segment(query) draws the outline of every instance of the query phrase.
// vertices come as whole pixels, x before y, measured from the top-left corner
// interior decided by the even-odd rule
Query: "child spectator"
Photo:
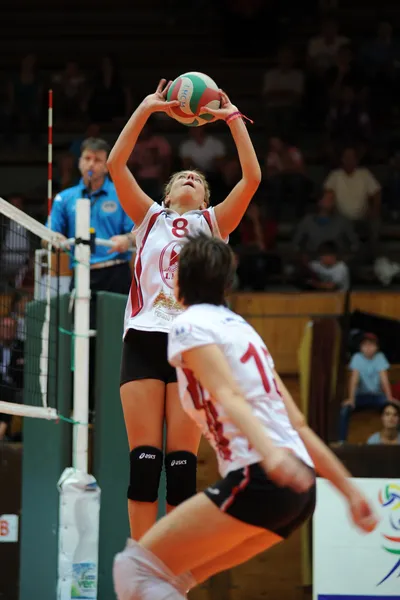
[[[400,408],[396,404],[388,403],[381,409],[382,427],[381,431],[375,433],[367,439],[367,444],[372,445],[400,445],[400,433],[399,429],[400,419]]]
[[[353,410],[358,410],[373,407],[379,408],[384,406],[389,402],[400,405],[398,401],[393,398],[390,384],[388,376],[388,370],[390,366],[385,356],[379,349],[379,342],[377,336],[371,333],[366,333],[362,339],[360,345],[360,351],[354,354],[351,360],[349,367],[352,372],[350,377],[349,388],[349,398],[343,402],[340,414],[340,420],[339,437],[342,442],[347,440],[349,419]]]
[[[327,291],[345,291],[349,289],[350,283],[349,269],[345,263],[338,259],[338,252],[336,242],[328,241],[320,245],[318,252],[319,259],[309,263],[309,267],[311,274],[310,278],[308,282],[312,289]]]

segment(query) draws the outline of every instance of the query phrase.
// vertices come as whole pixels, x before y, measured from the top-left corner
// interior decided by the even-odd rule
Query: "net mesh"
[[[60,265],[60,250],[50,253],[42,247],[42,238],[39,234],[41,226],[38,222],[38,233],[33,232],[29,217],[24,218],[21,211],[16,210],[14,216],[6,216],[0,203],[0,233],[1,237],[0,256],[0,432],[5,430],[8,437],[18,435],[18,416],[53,418],[57,417],[57,387],[56,383],[59,329],[58,324],[58,308],[60,293],[59,279],[56,275]]]

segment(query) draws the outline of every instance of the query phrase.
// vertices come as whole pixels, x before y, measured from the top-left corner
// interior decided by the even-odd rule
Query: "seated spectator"
[[[24,361],[23,346],[23,342],[16,339],[16,333],[17,324],[16,320],[8,316],[0,318],[0,401],[13,403],[20,402],[20,393],[23,387],[23,367]],[[8,427],[11,421],[11,416],[7,414],[0,414],[0,440],[5,438],[7,433]]]
[[[381,203],[381,187],[370,171],[366,168],[358,166],[358,157],[355,147],[347,147],[342,154],[342,167],[331,172],[324,183],[324,187],[325,191],[333,193],[338,211],[344,217],[352,221],[360,228],[366,230],[369,237],[377,235],[376,227],[379,223]],[[368,223],[368,218],[371,219]]]
[[[368,113],[357,98],[353,88],[349,86],[343,86],[338,99],[333,102],[328,114],[327,123],[327,130],[329,142],[332,146],[331,155],[335,156],[339,148],[348,145],[354,145],[364,149],[371,136],[371,125],[370,118]]]
[[[281,261],[279,257],[272,252],[275,246],[277,233],[277,223],[273,220],[265,216],[263,216],[257,204],[252,202],[249,206],[238,228],[238,244],[235,248],[235,252],[238,258],[238,267],[237,272],[241,288],[257,291],[261,291],[265,289],[270,276],[280,273],[281,269]]]
[[[307,283],[310,289],[322,291],[347,291],[350,286],[350,279],[349,270],[346,264],[342,261],[338,259],[338,252],[336,243],[328,241],[320,245],[318,251],[319,259],[310,262],[308,266],[309,268],[309,276]]]
[[[333,195],[325,192],[320,199],[317,206],[317,212],[304,217],[297,227],[293,241],[293,245],[296,253],[305,252],[309,255],[315,254],[320,246],[329,241],[333,241],[341,255],[349,255],[357,252],[359,247],[359,239],[353,227],[352,222],[341,215],[337,212]]]
[[[349,38],[338,34],[338,25],[336,20],[332,17],[327,17],[322,20],[321,25],[320,34],[310,39],[307,51],[309,66],[311,69],[320,72],[326,72],[328,68],[334,65],[336,55],[340,47],[349,43]]]
[[[77,62],[71,60],[67,62],[63,71],[54,75],[53,82],[55,85],[55,90],[57,102],[57,109],[55,114],[58,118],[68,122],[82,118],[84,107],[84,102],[86,90],[86,75],[81,71]]]
[[[170,144],[164,136],[155,132],[151,121],[148,121],[142,131],[131,155],[128,161],[128,167],[130,168],[142,189],[154,200],[160,202],[163,194],[163,187],[164,181],[168,178],[171,173],[172,150]]]
[[[388,376],[388,370],[390,366],[385,356],[379,349],[379,342],[377,336],[371,333],[366,333],[363,338],[360,344],[360,351],[354,354],[352,358],[349,366],[351,373],[349,384],[349,398],[343,402],[340,414],[339,441],[346,441],[348,433],[348,426],[351,413],[355,410],[366,408],[381,408],[391,401],[391,403],[400,404],[393,396]]]
[[[7,86],[7,97],[5,111],[5,119],[4,126],[7,142],[12,143],[15,141],[15,133],[19,131],[25,133],[29,133],[31,138],[32,142],[36,143],[40,133],[41,124],[40,120],[42,112],[42,87],[37,70],[36,56],[33,54],[28,54],[22,59],[19,72],[10,79]]]
[[[381,431],[377,432],[370,436],[366,443],[369,445],[400,445],[400,433],[399,429],[400,421],[400,409],[398,405],[392,403],[388,403],[381,409],[382,423],[382,427]]]
[[[393,28],[391,23],[387,21],[381,21],[378,25],[375,39],[367,43],[361,51],[361,62],[366,73],[370,79],[374,79],[379,72],[386,69],[387,65],[393,65],[395,61],[400,58],[400,49],[398,44],[393,37]]]
[[[68,152],[65,152],[59,156],[57,163],[57,168],[53,182],[53,190],[56,194],[67,188],[77,185],[80,178],[79,170],[77,169],[74,155]]]
[[[276,132],[279,135],[290,135],[293,131],[296,120],[298,118],[300,106],[304,91],[304,76],[302,70],[294,67],[294,58],[291,48],[285,47],[279,51],[278,57],[277,66],[267,71],[264,77],[263,93],[266,112],[267,130]]]
[[[109,123],[118,118],[124,118],[129,114],[131,106],[131,98],[129,89],[124,84],[116,61],[110,56],[106,56],[101,60],[101,65],[95,77],[86,102],[88,115],[91,122],[100,123]]]
[[[325,75],[326,80],[330,95],[332,101],[339,100],[343,87],[351,87],[361,98],[361,92],[363,92],[365,87],[365,83],[363,75],[356,63],[351,45],[348,44],[340,47],[337,52],[334,65],[328,69]]]
[[[226,155],[226,150],[222,141],[206,132],[205,125],[201,127],[194,127],[189,130],[188,138],[179,145],[179,156],[182,162],[182,168],[189,170],[194,168],[199,170],[205,174],[207,178],[213,178],[220,171],[221,165]]]
[[[73,155],[75,160],[75,166],[78,167],[79,160],[81,155],[81,148],[82,144],[86,139],[91,138],[101,138],[101,129],[98,123],[90,123],[87,127],[84,133],[73,140],[69,148],[69,153]]]
[[[268,178],[284,172],[289,173],[304,173],[304,160],[300,149],[286,142],[282,139],[278,137],[271,137],[269,140],[269,148],[265,160],[265,173]]]
[[[304,216],[313,194],[313,183],[306,174],[303,156],[299,149],[277,137],[269,139],[269,151],[265,159],[264,168],[265,178],[263,183],[265,188],[265,195],[268,199],[268,205],[274,216],[279,221],[291,222]]]

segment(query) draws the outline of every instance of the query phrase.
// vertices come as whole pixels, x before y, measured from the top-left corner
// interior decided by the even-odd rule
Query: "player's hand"
[[[218,120],[226,120],[230,115],[234,113],[239,112],[237,107],[232,104],[229,98],[226,93],[220,90],[221,105],[219,109],[211,109],[207,107],[201,107],[200,114],[208,113],[213,115]]]
[[[367,499],[358,491],[353,492],[348,501],[353,522],[358,528],[367,533],[372,532],[376,527],[379,521]]]
[[[125,235],[116,235],[112,237],[111,236],[110,240],[114,245],[108,250],[108,254],[116,252],[123,253],[127,251],[132,248],[132,241],[131,236]]]
[[[286,449],[276,448],[272,456],[263,461],[263,465],[268,475],[273,482],[280,487],[288,487],[299,493],[305,492],[314,484],[315,478],[311,470],[291,452]]]
[[[143,104],[147,109],[150,113],[159,112],[166,112],[170,116],[172,116],[170,110],[172,107],[176,107],[180,104],[178,100],[171,101],[167,101],[166,99],[168,91],[172,83],[172,81],[167,82],[165,79],[161,79],[155,92],[155,93],[149,95],[143,100]]]

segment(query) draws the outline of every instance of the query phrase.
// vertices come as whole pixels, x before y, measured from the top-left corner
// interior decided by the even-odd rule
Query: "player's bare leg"
[[[123,385],[120,390],[122,404],[127,432],[132,466],[132,451],[138,449],[136,459],[132,471],[136,472],[135,463],[138,470],[143,472],[133,476],[136,490],[130,495],[141,498],[140,501],[128,499],[128,508],[131,537],[137,540],[155,523],[158,509],[157,494],[158,488],[157,473],[161,472],[162,460],[162,444],[165,397],[165,384],[158,380],[147,379],[129,382]],[[156,501],[142,501],[151,496]],[[154,457],[148,460],[146,465],[147,457]]]

